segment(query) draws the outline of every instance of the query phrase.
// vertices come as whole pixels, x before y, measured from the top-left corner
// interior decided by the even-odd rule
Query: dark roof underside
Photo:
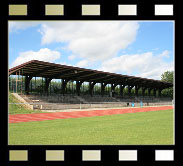
[[[131,76],[112,73],[94,70],[76,67],[57,64],[40,61],[36,60],[32,60],[32,61],[27,62],[15,67],[9,69],[9,75],[19,75],[37,77],[42,77],[56,79],[63,79],[77,81],[94,82],[99,83],[116,84],[137,85],[143,86],[146,87],[150,87],[155,88],[153,87],[162,88],[166,88],[171,87],[174,85],[171,83],[163,82],[159,80],[156,80],[138,77]]]

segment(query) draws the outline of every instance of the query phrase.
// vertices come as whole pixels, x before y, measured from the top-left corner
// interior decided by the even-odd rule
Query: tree
[[[167,82],[173,83],[173,73],[174,75],[173,71],[168,71],[164,72],[161,76],[161,80]]]
[[[161,76],[161,81],[172,83],[173,83],[174,73],[173,71],[168,71],[164,72]],[[162,91],[162,95],[165,96],[173,98],[173,87],[169,87],[171,88],[167,88]]]

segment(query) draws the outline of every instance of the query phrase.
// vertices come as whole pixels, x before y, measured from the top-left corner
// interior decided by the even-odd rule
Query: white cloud
[[[147,53],[128,55],[129,54],[118,56],[120,57],[115,57],[111,59],[104,61],[99,69],[100,70],[104,71],[113,72],[124,74],[124,73],[130,75],[135,75],[132,73],[137,73],[136,76],[147,78],[158,79],[160,79],[162,73],[168,70],[173,70],[173,62],[166,62],[163,57],[167,57],[169,53],[167,52],[169,51],[163,51],[162,53],[158,55],[154,55],[153,52],[145,52]]]
[[[64,61],[60,62],[57,63],[57,64],[70,66],[74,66],[73,65],[68,63]]]
[[[113,57],[117,54],[119,50],[127,48],[131,44],[135,41],[138,29],[139,29],[139,23],[132,21],[128,22],[120,21],[101,21],[103,22],[95,21],[79,21],[65,22],[50,22],[42,23],[41,27],[39,30],[42,36],[42,45],[49,44],[55,42],[59,42],[66,43],[69,50],[75,55],[79,56],[80,58],[84,58],[88,60],[104,60],[107,58]]]
[[[16,32],[20,30],[24,30],[30,27],[33,27],[38,25],[39,23],[40,25],[40,22],[32,21],[9,21],[8,25],[9,27],[9,32],[11,33],[12,32]]]
[[[76,55],[71,55],[69,56],[68,57],[69,60],[74,60],[76,57]]]
[[[78,67],[87,67],[89,63],[87,60],[83,60],[79,61],[76,65]]]
[[[53,51],[47,48],[43,48],[38,51],[32,51],[20,52],[19,55],[11,65],[11,67],[13,67],[21,64],[31,60],[37,60],[49,62],[53,62],[58,59],[59,59],[61,55],[60,56],[60,52],[56,51]]]
[[[170,58],[169,54],[171,53],[167,50],[163,51],[160,55],[159,53],[159,57],[161,57],[164,58],[162,57],[166,58]]]

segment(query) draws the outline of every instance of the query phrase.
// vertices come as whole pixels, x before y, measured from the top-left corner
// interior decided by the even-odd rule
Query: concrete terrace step
[[[128,96],[123,97],[117,96],[113,97],[105,96],[98,96],[83,95],[79,96],[73,95],[53,95],[49,96],[45,95],[46,96],[40,95],[35,95],[32,94],[28,95],[21,95],[22,98],[28,103],[33,106],[34,109],[49,110],[59,110],[68,109],[93,108],[100,107],[98,108],[121,107],[126,107],[128,102],[130,106],[133,101],[135,104],[135,106],[139,106],[141,101],[142,101],[144,106],[147,105],[166,105],[172,104],[172,100],[164,98],[161,99],[152,97],[126,97]]]

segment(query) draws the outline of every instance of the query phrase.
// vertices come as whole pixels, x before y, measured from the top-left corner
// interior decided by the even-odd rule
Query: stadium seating
[[[138,97],[130,96],[132,97],[126,96],[122,96],[124,97],[119,96],[111,97],[107,95],[103,96],[99,95],[89,96],[91,95],[79,95],[81,96],[73,95],[69,95],[67,94],[63,96],[63,95],[54,94],[50,95],[45,95],[32,94],[28,95],[21,95],[22,98],[28,103],[33,106],[34,109],[53,110],[70,109],[87,108],[93,108],[98,107],[96,108],[107,107],[123,107],[130,106],[129,102],[130,103],[134,102],[135,106],[140,106],[140,102],[142,102],[143,106],[158,105],[168,105],[172,104],[172,100],[171,98],[167,98],[149,97],[148,96],[144,97],[140,96]]]

